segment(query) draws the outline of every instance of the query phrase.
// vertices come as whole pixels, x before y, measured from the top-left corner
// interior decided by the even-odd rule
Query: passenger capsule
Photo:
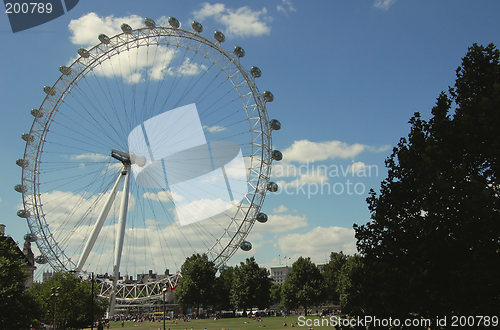
[[[98,37],[99,41],[102,41],[100,42],[104,44],[108,44],[110,43],[110,39],[107,35],[103,34],[100,34]]]
[[[215,30],[214,35],[215,40],[219,42],[220,43],[224,42],[225,40],[225,35],[220,31],[216,31]]]
[[[271,129],[274,130],[280,130],[281,128],[281,123],[276,119],[272,119],[269,124],[270,124]]]
[[[282,160],[283,156],[281,152],[278,150],[273,150],[272,152],[272,156],[273,160],[279,161]]]
[[[278,189],[278,185],[274,182],[269,182],[267,185],[267,190],[271,192],[276,192]]]
[[[34,141],[34,137],[31,135],[27,133],[23,133],[21,136],[22,140],[27,141],[25,142],[29,143]]]
[[[31,115],[35,117],[35,118],[39,118],[43,117],[43,112],[40,110],[35,108],[30,111]]]
[[[203,31],[203,27],[202,24],[196,21],[193,21],[191,25],[193,30],[198,33],[201,33]]]
[[[245,56],[245,52],[243,48],[239,46],[235,46],[233,52],[238,58],[241,58]]]
[[[23,159],[17,159],[16,162],[17,165],[24,169],[24,168],[28,167],[29,163],[27,160]]]
[[[222,265],[219,269],[219,272],[222,273],[230,268],[226,265]]]
[[[24,235],[24,240],[31,243],[31,242],[35,242],[37,240],[37,236],[31,233],[28,233]]]
[[[17,216],[23,218],[28,218],[30,215],[28,211],[24,210],[18,210],[17,212]]]
[[[48,258],[42,255],[35,257],[35,262],[39,264],[46,264],[48,262]]]
[[[176,29],[180,27],[180,24],[178,20],[174,17],[169,17],[168,20],[169,25],[173,28]]]
[[[255,78],[261,77],[262,73],[259,67],[255,66],[252,66],[250,69],[250,71],[251,75]]]
[[[56,92],[54,88],[53,87],[45,86],[44,86],[43,90],[46,94],[51,96],[55,95]]]
[[[66,66],[61,66],[60,65],[59,70],[63,75],[70,75],[71,73],[71,68],[70,68]]]
[[[264,91],[264,93],[262,95],[266,102],[273,102],[274,98],[273,94],[269,91]]]
[[[145,21],[145,25],[149,28],[155,28],[156,26],[156,24],[154,20],[150,18],[146,18]]]
[[[79,48],[77,52],[81,57],[86,58],[90,57],[90,55],[89,51],[88,51],[84,48]]]
[[[132,33],[132,27],[129,25],[125,23],[124,22],[121,26],[121,29],[123,33],[130,34]]]
[[[240,245],[240,248],[244,251],[250,251],[252,249],[252,245],[251,243],[247,241],[243,241]]]
[[[26,193],[27,189],[26,186],[25,186],[21,184],[18,184],[14,186],[14,190],[17,192],[22,193]]]
[[[268,218],[268,216],[264,213],[261,212],[257,214],[256,219],[258,222],[263,223],[267,222]]]

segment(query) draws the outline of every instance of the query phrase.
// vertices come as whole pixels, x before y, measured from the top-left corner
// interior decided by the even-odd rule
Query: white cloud
[[[214,199],[210,199],[202,198],[195,200],[191,200],[181,204],[176,204],[176,217],[181,225],[187,225],[205,220],[211,217],[215,217],[220,216],[227,210],[232,210],[228,212],[234,214],[234,206],[233,202],[226,201],[220,198]]]
[[[284,205],[282,205],[278,206],[279,207],[272,209],[273,213],[283,213],[288,212],[288,208]]]
[[[141,82],[148,75],[151,80],[162,80],[166,74],[172,74],[172,68],[169,68],[170,63],[174,60],[176,53],[175,49],[170,49],[159,45],[152,50],[148,47],[133,48],[127,52],[123,52],[114,56],[98,65],[93,71],[98,75],[110,78],[117,76],[121,76],[127,83],[134,84]]]
[[[277,175],[286,177],[297,176],[299,172],[303,172],[303,168],[290,163],[295,162],[303,164],[337,158],[342,159],[346,159],[353,158],[363,152],[371,152],[378,153],[387,151],[391,148],[389,145],[377,146],[370,146],[358,143],[350,144],[337,140],[317,142],[306,140],[296,140],[287,148],[283,152],[283,161],[273,163],[273,175]]]
[[[173,192],[169,190],[162,190],[157,193],[151,192],[147,192],[143,193],[143,198],[148,199],[155,201],[162,202],[169,202],[174,200],[174,196],[176,201],[182,201],[183,197],[177,193]]]
[[[195,17],[198,19],[203,20],[207,18],[220,15],[226,11],[225,5],[221,3],[211,4],[207,3],[203,3],[203,5],[201,9],[197,11],[194,12]]]
[[[334,140],[335,141],[314,142],[307,140],[297,140],[288,148],[283,151],[283,157],[288,161],[293,161],[301,163],[311,162],[339,158],[343,159],[352,158],[356,156],[365,150],[366,150],[367,146],[357,143],[349,145],[348,143]]]
[[[112,163],[108,163],[105,170],[103,170],[103,173],[107,173],[112,172],[119,173],[120,170],[121,172],[123,168],[123,164],[120,162],[110,162]]]
[[[3,200],[0,196],[0,204]]]
[[[157,219],[144,217],[143,210],[145,204],[138,204],[134,210],[135,198],[131,193],[129,203],[129,211],[125,236],[121,270],[122,274],[128,273],[133,274],[151,269],[156,271],[163,272],[166,266],[174,270],[179,269],[186,257],[195,252],[205,252],[220,236],[230,221],[229,217],[212,218],[204,222],[186,226],[181,226],[171,218],[166,218],[157,212]],[[53,236],[71,259],[76,262],[81,254],[84,244],[89,236],[97,217],[109,193],[97,195],[89,195],[82,199],[80,194],[60,191],[55,191],[40,195],[49,223],[49,227]],[[100,232],[99,237],[83,269],[91,269],[99,273],[111,272],[115,237],[118,230],[117,217],[122,192],[118,192],[115,202],[105,223]],[[156,195],[163,199],[168,198],[168,192],[161,192]],[[253,236],[255,240],[262,240],[262,233]],[[222,244],[228,244],[227,239],[223,238]],[[202,208],[196,211],[204,212]],[[156,212],[160,209],[155,207]],[[155,197],[151,195],[146,198]]]
[[[83,153],[85,154],[80,154],[69,157],[73,160],[86,160],[98,162],[96,161],[104,161],[110,158],[109,157],[109,156],[103,154],[95,153]]]
[[[216,133],[224,131],[227,129],[226,127],[214,125],[215,126],[210,126],[204,125],[203,128],[210,133]]]
[[[302,174],[297,178],[296,179],[291,181],[291,182],[286,183],[286,187],[289,188],[293,188],[311,184],[322,184],[328,182],[328,178],[325,172],[320,169],[317,169],[310,171],[307,173]]]
[[[240,249],[236,250],[234,255],[228,260],[227,265],[230,266],[234,266],[238,265],[247,258],[253,256],[257,258],[261,254],[261,249],[265,253],[268,248],[270,241],[264,240],[263,233],[252,230],[248,235],[245,240],[250,242],[252,245],[252,249],[249,251],[244,251]],[[259,262],[259,267],[264,267],[264,265]]]
[[[378,153],[380,152],[384,152],[390,150],[391,150],[392,146],[390,145],[384,145],[380,146],[367,146],[367,151]]]
[[[156,81],[164,79],[166,75],[175,76],[191,76],[196,75],[207,69],[206,65],[198,63],[193,63],[190,58],[181,59],[177,59],[179,63],[173,63],[177,53],[175,49],[168,48],[164,46],[157,46],[152,49],[148,47],[133,48],[128,51],[117,54],[95,67],[94,72],[98,75],[110,78],[115,77],[122,77],[128,84],[135,84],[145,81],[146,77]],[[71,33],[70,39],[72,43],[88,47],[99,43],[97,36],[102,33],[104,33],[111,37],[117,34],[121,33],[120,25],[125,22],[135,28],[143,26],[143,21],[142,17],[135,15],[124,17],[115,17],[113,16],[101,17],[94,13],[89,13],[75,20],[72,20],[68,26]],[[161,16],[157,23],[160,25],[168,24],[167,18]],[[69,64],[70,64],[77,58],[73,58]]]
[[[277,177],[294,177],[298,176],[300,172],[300,168],[297,168],[297,166],[291,163],[284,159],[278,162],[274,162],[272,165],[272,177],[276,178]]]
[[[304,164],[297,166],[285,160],[283,160],[278,163],[273,164],[272,169],[272,177],[276,178],[289,177],[295,177],[298,181],[306,183],[319,183],[323,182],[328,181],[326,174],[327,174],[328,166],[308,166],[308,164]]]
[[[286,161],[282,161],[272,166],[272,177],[277,178],[294,178],[293,180],[289,181],[282,180],[276,181],[280,188],[293,188],[311,184],[320,184],[328,182],[329,180],[327,173],[328,168],[325,166],[309,166],[303,165],[297,166]]]
[[[115,17],[112,15],[104,17],[100,17],[96,13],[92,12],[77,19],[71,20],[68,26],[71,33],[70,39],[73,44],[88,46],[99,43],[98,36],[103,33],[111,37],[122,32],[120,27],[124,22],[134,28],[138,28],[144,25],[143,22],[143,18],[137,15],[133,15],[121,17]]]
[[[202,229],[206,235],[215,235],[219,228],[215,226],[198,227],[194,226],[188,226],[180,227],[176,224],[165,225],[159,221],[151,219],[144,219],[145,227],[132,227],[128,225],[126,229],[120,273],[134,275],[140,272],[152,269],[157,272],[163,272],[166,267],[173,271],[178,270],[186,258],[196,251],[200,252],[205,251],[207,247],[200,232]],[[109,272],[113,264],[113,256],[114,242],[113,238],[118,229],[118,224],[108,224],[103,227],[95,246],[89,256],[84,269],[91,269],[100,273]],[[72,241],[86,240],[82,230],[72,235]]]
[[[203,21],[204,19],[211,18],[225,26],[228,35],[232,35],[242,37],[254,36],[269,35],[271,28],[268,24],[272,19],[267,14],[267,9],[263,8],[260,10],[253,10],[246,6],[235,9],[226,8],[224,4],[218,3],[214,4],[204,3],[201,9],[193,13],[196,19]]]
[[[202,64],[202,65],[194,63],[191,63],[191,61],[189,58],[185,58],[185,59],[182,65],[177,68],[177,72],[181,75],[191,76],[199,74],[202,70],[206,71],[207,67],[206,66]]]
[[[376,8],[384,10],[388,10],[396,1],[397,0],[375,0],[374,5],[372,5]]]
[[[148,51],[148,47],[132,48],[127,52],[123,52],[114,56],[97,66],[94,70],[95,74],[111,78],[117,76],[122,77],[127,83],[136,84],[140,82],[145,78],[147,73],[152,80],[161,80],[168,72],[167,68],[175,56],[175,50],[164,47],[157,47],[155,51]],[[134,15],[123,17],[115,17],[113,16],[101,17],[92,12],[70,22],[68,26],[71,33],[70,39],[72,43],[88,47],[99,43],[97,36],[102,33],[111,37],[122,32],[120,27],[122,23],[126,23],[133,27],[137,28],[143,26],[143,18],[139,16]]]
[[[319,226],[308,232],[302,234],[292,233],[279,238],[278,243],[282,252],[288,256],[292,256],[292,260],[302,256],[310,256],[312,260],[316,262],[321,261],[324,257],[329,255],[333,251],[342,251],[348,254],[352,254],[356,253],[356,241],[354,235],[354,230],[349,228],[333,226],[329,227],[321,227]]]
[[[291,1],[292,0],[282,0],[281,3],[282,4],[277,5],[277,11],[283,13],[283,14],[287,14],[290,12],[296,12],[296,10]]]
[[[73,225],[70,219],[80,219],[84,218],[87,222],[98,216],[110,194],[109,192],[94,195],[87,193],[78,194],[76,193],[57,190],[41,194],[40,198],[44,213],[49,217],[52,231],[53,232],[63,229],[69,225]],[[108,217],[115,218],[118,216],[120,203],[115,201],[120,201],[122,192],[118,191]],[[129,198],[128,211],[133,210],[135,205],[135,197],[131,194]]]
[[[306,227],[307,225],[307,219],[305,216],[301,216],[288,214],[272,214],[268,216],[268,220],[265,224],[256,223],[256,224],[253,230],[257,232],[280,233],[288,232],[296,229]]]
[[[367,167],[367,166],[364,162],[358,161],[359,162],[354,162],[349,168],[349,172],[354,175],[355,174],[365,170]]]

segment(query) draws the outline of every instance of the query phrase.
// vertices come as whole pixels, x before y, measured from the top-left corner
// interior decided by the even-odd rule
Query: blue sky
[[[496,1],[418,1],[390,0],[362,1],[308,1],[286,0],[262,1],[104,1],[84,0],[68,13],[48,23],[16,34],[12,34],[6,14],[0,15],[0,37],[2,41],[0,72],[1,149],[0,166],[0,222],[7,225],[7,233],[20,242],[28,229],[27,224],[15,214],[21,203],[21,197],[12,187],[20,182],[20,169],[15,164],[16,159],[22,157],[24,145],[20,135],[28,130],[33,120],[28,110],[40,106],[44,96],[42,87],[53,83],[60,75],[57,68],[75,59],[76,51],[92,33],[97,44],[96,26],[86,26],[88,14],[93,13],[105,23],[133,15],[158,19],[163,16],[175,16],[185,28],[194,17],[200,20],[206,28],[202,34],[208,38],[215,29],[223,31],[227,38],[223,45],[227,50],[238,44],[245,48],[246,56],[240,61],[244,67],[259,66],[264,74],[256,81],[260,89],[272,91],[276,100],[267,106],[270,116],[281,121],[282,129],[273,135],[273,145],[284,152],[284,159],[274,170],[274,179],[283,189],[278,194],[267,194],[263,209],[271,216],[267,224],[256,224],[248,239],[255,245],[251,252],[238,251],[229,264],[236,263],[253,254],[259,263],[268,266],[292,261],[300,255],[311,256],[315,262],[325,262],[331,251],[355,252],[352,224],[368,222],[369,216],[365,200],[369,188],[378,189],[381,180],[385,177],[384,160],[398,140],[408,132],[408,119],[416,110],[428,117],[436,96],[454,82],[455,70],[471,43],[500,43],[500,23],[495,14],[500,12],[500,3]]]

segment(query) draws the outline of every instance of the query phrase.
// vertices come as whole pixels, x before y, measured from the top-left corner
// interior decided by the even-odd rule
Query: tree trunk
[[[307,306],[306,305],[302,306],[304,307],[305,315],[306,317],[307,315]]]

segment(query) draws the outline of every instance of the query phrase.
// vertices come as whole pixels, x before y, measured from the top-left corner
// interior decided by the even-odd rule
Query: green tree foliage
[[[319,270],[315,264],[311,262],[310,258],[299,257],[298,260],[293,263],[291,271],[283,286],[282,296],[283,304],[286,308],[293,309],[302,306],[307,316],[307,308],[319,304],[323,298],[324,284],[323,278]]]
[[[40,307],[30,293],[25,291],[25,282],[27,275],[24,270],[27,262],[19,252],[15,243],[9,237],[3,238],[0,242],[0,329],[21,329],[30,327],[40,315],[41,311]]]
[[[282,299],[282,287],[280,284],[276,283],[272,283],[271,287],[270,288],[270,304],[273,305],[277,305],[281,307],[282,305],[281,303]]]
[[[241,309],[245,312],[249,309],[255,307],[262,309],[269,307],[270,301],[270,294],[271,280],[268,271],[264,268],[260,268],[253,257],[247,258],[245,263],[241,262],[240,265],[235,267],[233,284],[231,292],[231,302],[236,308]]]
[[[354,314],[361,314],[364,310],[362,290],[362,284],[364,276],[363,260],[362,257],[357,254],[353,256],[347,256],[340,269],[337,274],[337,283],[336,288],[342,310],[343,313]]]
[[[214,294],[215,278],[216,271],[215,264],[211,261],[209,261],[207,255],[193,254],[192,256],[187,258],[181,268],[182,277],[179,282],[176,291],[176,296],[177,300],[185,310],[191,307],[196,308],[198,315],[200,307],[201,306],[207,307],[213,304],[212,298]]]
[[[65,272],[54,273],[52,278],[42,283],[35,283],[30,291],[33,296],[37,299],[42,308],[43,313],[41,319],[45,324],[52,324],[54,316],[54,304],[56,304],[56,320],[58,328],[62,328],[66,329],[73,328],[82,328],[88,326],[92,323],[92,313],[95,319],[104,316],[107,309],[108,304],[107,300],[97,298],[97,289],[95,289],[92,298],[92,284],[90,279],[83,279],[73,273]],[[57,299],[52,296],[53,288],[59,288]]]
[[[438,97],[430,120],[426,121],[417,112],[410,120],[411,128],[408,138],[402,138],[386,162],[389,176],[382,182],[379,196],[372,190],[367,200],[372,221],[362,226],[355,226],[358,249],[364,255],[367,278],[364,284],[366,301],[369,313],[400,315],[415,313],[426,316],[451,314],[470,315],[490,315],[500,311],[500,277],[497,270],[500,263],[500,186],[498,181],[500,154],[500,75],[499,50],[492,44],[485,47],[474,44],[469,49],[456,73],[457,77],[454,87]]]
[[[338,290],[338,284],[340,273],[342,267],[346,262],[349,257],[342,252],[331,252],[329,262],[325,265],[322,273],[325,283],[325,300],[332,303],[338,304],[340,301]]]
[[[220,276],[216,278],[215,283],[215,309],[219,311],[226,310],[233,310],[235,309],[231,303],[231,289],[233,285],[234,277],[234,273],[235,271],[233,267],[229,267],[221,271]]]

